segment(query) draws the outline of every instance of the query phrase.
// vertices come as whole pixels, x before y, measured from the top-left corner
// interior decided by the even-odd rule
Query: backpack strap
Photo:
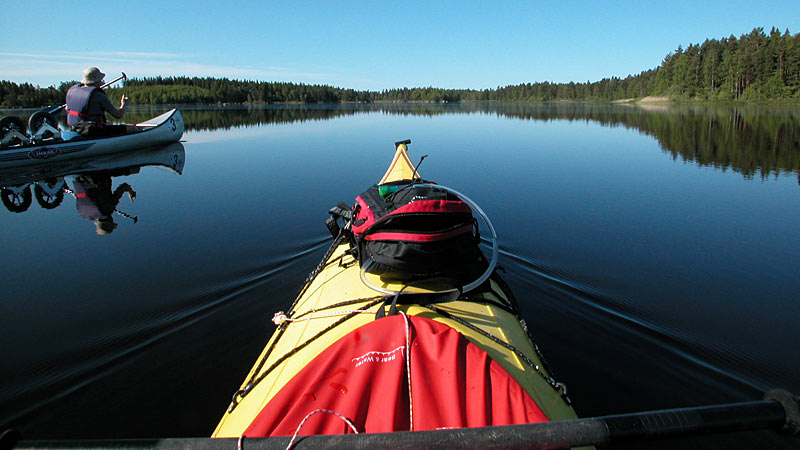
[[[329,210],[330,217],[325,222],[326,226],[333,237],[337,237],[342,230],[338,223],[338,219],[342,218],[345,224],[345,228],[348,229],[347,225],[352,221],[353,212],[347,204],[343,202],[339,202],[337,205]]]
[[[392,299],[388,315],[389,316],[397,315],[397,306],[396,306],[400,293],[398,292]],[[386,316],[385,310],[386,302],[388,302],[388,298],[381,304],[380,304],[375,316],[375,320],[381,319]]]
[[[375,316],[375,320],[388,316],[398,315],[397,304],[402,294],[403,298],[402,304],[416,304],[423,305],[439,303],[445,303],[458,300],[462,293],[459,289],[442,293],[421,294],[403,294],[399,292],[392,297],[388,314],[384,311],[390,297],[385,297],[384,302],[380,304]]]

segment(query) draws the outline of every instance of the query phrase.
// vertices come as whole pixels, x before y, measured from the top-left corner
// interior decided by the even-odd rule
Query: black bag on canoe
[[[374,185],[356,198],[351,227],[360,265],[370,262],[367,272],[400,281],[437,278],[454,280],[463,285],[475,280],[485,270],[486,261],[478,246],[480,240],[477,230],[477,221],[473,218],[471,208],[457,196],[434,185],[427,184],[421,185],[405,181],[378,186]]]

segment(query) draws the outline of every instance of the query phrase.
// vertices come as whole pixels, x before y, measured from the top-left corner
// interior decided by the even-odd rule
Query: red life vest
[[[96,203],[88,194],[88,189],[93,185],[87,181],[89,181],[80,176],[75,179],[73,185],[73,189],[76,199],[76,206],[79,213],[85,219],[93,221],[105,217]],[[88,186],[84,186],[85,182]]]

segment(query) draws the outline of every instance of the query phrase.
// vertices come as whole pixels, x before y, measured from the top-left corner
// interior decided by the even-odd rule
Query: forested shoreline
[[[755,28],[752,32],[736,37],[732,35],[721,39],[707,39],[701,44],[689,44],[685,49],[681,46],[666,56],[659,67],[623,78],[613,77],[594,82],[564,83],[536,82],[486,89],[403,88],[379,91],[361,91],[328,86],[286,82],[249,81],[202,77],[153,77],[128,79],[123,91],[136,105],[189,104],[334,103],[499,101],[512,102],[573,101],[622,101],[653,96],[682,101],[800,101],[800,34],[791,34],[788,29],[782,32],[775,28],[766,33],[763,28]],[[59,86],[41,87],[26,83],[19,84],[9,81],[0,81],[0,108],[41,107],[63,103],[66,91],[75,81],[62,82]],[[107,90],[112,98],[118,98],[122,92],[121,88],[112,88]]]

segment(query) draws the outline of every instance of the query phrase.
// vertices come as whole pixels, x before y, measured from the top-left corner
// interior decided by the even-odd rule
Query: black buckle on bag
[[[353,214],[353,212],[349,206],[343,202],[339,202],[337,205],[329,210],[329,214],[336,217],[340,217],[347,221],[351,221]]]
[[[325,224],[329,231],[333,237],[336,237],[341,233],[341,229],[335,216],[331,216],[326,219]]]
[[[325,224],[332,236],[337,237],[341,232],[341,228],[338,223],[338,218],[342,218],[346,224],[352,220],[353,212],[348,205],[343,202],[339,202],[337,205],[329,210],[330,217],[326,218]]]
[[[398,314],[397,307],[397,301],[400,293],[394,294],[394,296],[390,305],[388,316],[393,316]],[[388,301],[388,297],[384,302],[380,304],[375,316],[375,320],[381,319],[387,315],[385,311],[385,307]]]

